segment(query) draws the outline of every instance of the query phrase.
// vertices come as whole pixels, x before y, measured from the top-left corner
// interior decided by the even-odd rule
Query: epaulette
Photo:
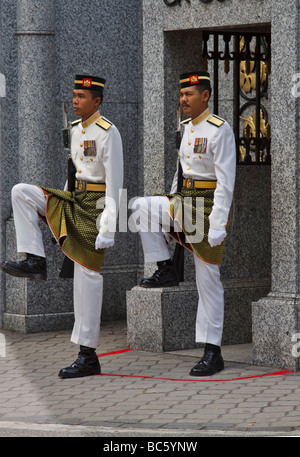
[[[99,118],[96,122],[96,126],[97,125],[102,128],[102,129],[107,130],[112,126],[112,123],[107,120],[103,118]]]
[[[208,122],[216,126],[216,127],[220,127],[225,121],[225,120],[215,115],[211,115],[207,120],[207,122]]]
[[[76,125],[81,122],[81,119],[77,119],[79,120],[76,120],[72,122],[71,123],[71,127],[75,126]]]
[[[191,118],[187,118],[189,119],[186,119],[180,122],[181,125],[189,122],[193,119]]]

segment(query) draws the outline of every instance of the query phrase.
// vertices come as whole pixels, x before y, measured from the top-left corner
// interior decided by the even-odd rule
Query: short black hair
[[[212,90],[211,86],[209,84],[205,85],[201,84],[203,85],[197,85],[193,86],[196,87],[196,88],[200,94],[204,91],[207,90],[209,91],[209,97],[211,96]]]
[[[103,93],[102,93],[98,91],[90,90],[91,95],[92,93],[92,98],[94,99],[98,97],[101,99],[99,105],[99,107],[103,100]]]

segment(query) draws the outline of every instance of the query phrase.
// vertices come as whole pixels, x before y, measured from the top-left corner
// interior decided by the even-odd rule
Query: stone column
[[[49,187],[55,187],[57,161],[55,119],[56,88],[55,79],[55,2],[48,0],[42,2],[38,0],[19,0],[17,4],[18,69],[18,118],[19,140],[19,180],[26,183],[47,185]],[[24,332],[29,332],[65,328],[70,327],[73,319],[72,308],[72,295],[71,284],[66,281],[59,280],[57,270],[63,258],[59,250],[51,242],[51,236],[45,226],[43,230],[46,250],[48,271],[48,280],[46,284],[37,284],[25,279],[6,277],[6,311],[3,317],[4,327]],[[12,260],[16,253],[14,227],[13,220],[8,220],[7,225],[7,258]]]
[[[0,157],[2,162],[2,134],[1,136],[2,130],[2,125],[1,119],[2,121],[2,105],[1,100],[5,97],[6,93],[6,82],[5,77],[1,72],[0,75]],[[0,287],[1,291],[0,300],[0,329],[2,326],[2,316],[4,308],[4,299],[2,291],[3,291],[3,276],[0,280]],[[4,244],[4,236],[5,224],[1,224],[0,235],[1,255],[1,260],[3,257],[4,248],[2,247]],[[0,201],[0,214],[2,214],[2,198]]]
[[[271,90],[272,112],[272,286],[270,294],[252,305],[253,319],[253,355],[255,364],[275,366],[295,370],[299,369],[298,358],[293,355],[294,338],[299,330],[298,318],[300,301],[299,288],[299,158],[299,97],[292,93],[294,75],[299,73],[299,6],[297,0],[289,0],[285,2],[272,2],[272,85]]]
[[[21,181],[32,183],[51,183],[55,174],[55,144],[53,140],[56,135],[54,122],[55,102],[55,15],[54,2],[50,0],[41,2],[37,0],[19,0],[17,6],[18,65],[18,105],[19,121],[18,125],[19,131],[19,175]]]

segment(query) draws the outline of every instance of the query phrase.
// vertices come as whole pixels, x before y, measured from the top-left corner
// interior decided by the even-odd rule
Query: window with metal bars
[[[202,52],[203,58],[203,69],[207,71],[209,62],[211,60],[214,101],[213,105],[214,113],[219,115],[219,101],[220,61],[224,62],[224,73],[229,74],[230,65],[232,65],[233,83],[233,128],[236,140],[237,150],[237,165],[265,165],[271,163],[271,153],[270,149],[271,137],[271,129],[269,121],[268,110],[265,104],[268,99],[269,76],[271,72],[271,33],[266,33],[204,31]]]

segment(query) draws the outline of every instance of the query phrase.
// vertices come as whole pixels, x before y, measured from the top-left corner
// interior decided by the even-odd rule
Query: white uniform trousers
[[[71,340],[76,344],[96,348],[98,344],[100,335],[100,328],[103,294],[103,278],[99,273],[84,267],[74,261],[74,271],[73,292],[74,310],[75,320]],[[44,245],[41,231],[39,225],[39,218],[38,213],[44,217],[46,213],[47,198],[39,187],[32,185],[20,183],[14,186],[12,190],[12,202],[17,243],[17,251],[20,253],[28,253],[40,256],[45,257]]]
[[[223,332],[224,312],[224,292],[220,277],[220,269],[218,265],[213,264],[203,261],[194,254],[194,258],[196,278],[196,283],[199,297],[196,320],[196,342],[203,343],[208,343],[220,346]],[[135,228],[140,234],[146,262],[154,262],[166,260],[170,258],[170,254],[164,232],[169,230],[167,228],[173,225],[173,221],[168,211],[170,203],[168,198],[164,196],[155,196],[151,197],[143,197],[136,199],[132,207],[133,211],[131,218]]]

